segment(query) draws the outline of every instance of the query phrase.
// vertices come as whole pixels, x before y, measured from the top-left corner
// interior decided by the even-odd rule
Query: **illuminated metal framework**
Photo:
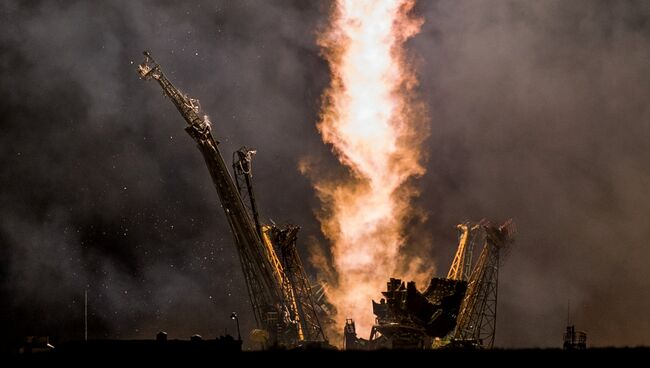
[[[257,230],[262,239],[273,244],[275,251],[280,253],[280,259],[293,291],[298,313],[302,318],[302,332],[306,341],[327,341],[325,336],[318,315],[320,311],[316,306],[310,284],[297,250],[296,243],[299,226],[288,225],[281,229],[274,225],[261,226],[252,183],[252,160],[257,151],[243,147],[233,154],[233,167],[235,174],[235,181],[239,192],[253,220]]]
[[[290,226],[282,230],[273,225],[261,226],[252,187],[251,161],[255,151],[243,148],[235,153],[233,165],[236,176],[236,182],[231,176],[218,148],[218,142],[212,136],[211,125],[206,115],[201,116],[199,102],[178,90],[165,76],[160,67],[153,59],[150,53],[145,51],[145,59],[138,69],[139,76],[145,80],[155,79],[189,125],[185,129],[196,142],[203,156],[210,173],[232,231],[245,279],[257,326],[270,336],[267,345],[294,346],[304,341],[327,341],[318,319],[317,312],[312,300],[311,290],[295,247],[297,227]],[[277,256],[279,251],[282,256],[282,260]]]
[[[326,337],[324,333],[319,315],[327,315],[327,312],[322,310],[321,304],[317,303],[314,296],[311,285],[305,271],[296,246],[298,226],[289,225],[282,229],[275,227],[271,227],[272,235],[279,247],[282,261],[284,267],[292,285],[299,313],[302,317],[303,331],[305,340],[312,341],[327,341]]]
[[[459,237],[459,244],[453,261],[447,276],[448,279],[455,280],[462,280],[467,281],[471,271],[472,261],[472,254],[474,245],[479,233],[479,226],[478,224],[471,226],[470,223],[457,224],[457,228],[460,232]]]
[[[516,231],[513,221],[509,220],[498,228],[484,221],[479,224],[485,241],[482,251],[470,277],[466,294],[460,308],[453,340],[460,342],[470,342],[478,346],[489,348],[493,347],[496,330],[499,255],[511,242]]]
[[[463,223],[458,225],[459,239],[457,251],[446,278],[432,278],[428,287],[423,292],[417,289],[414,282],[403,282],[399,279],[391,278],[379,303],[373,301],[373,312],[376,317],[376,323],[372,328],[369,340],[357,337],[354,320],[348,319],[344,328],[344,344],[346,349],[361,350],[371,350],[387,348],[409,349],[438,348],[448,346],[476,348],[493,348],[496,326],[499,258],[512,242],[516,230],[511,219],[498,227],[491,225],[486,219],[476,223]],[[483,245],[481,254],[476,262],[472,262],[472,251],[478,243]]]

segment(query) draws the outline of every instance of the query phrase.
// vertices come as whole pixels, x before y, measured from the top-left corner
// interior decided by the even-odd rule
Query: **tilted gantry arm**
[[[178,90],[166,77],[149,52],[144,51],[145,60],[138,68],[138,73],[143,80],[155,79],[189,125],[185,130],[196,142],[203,156],[210,173],[232,231],[244,274],[251,302],[258,327],[266,330],[271,336],[272,343],[283,343],[302,340],[303,334],[295,298],[288,278],[274,249],[248,213],[237,187],[231,176],[218,148],[218,143],[212,136],[210,123],[207,116],[201,116],[199,102]]]
[[[199,101],[188,96],[178,90],[164,75],[159,65],[155,61],[149,51],[144,51],[145,59],[138,67],[138,73],[142,79],[147,80],[154,79],[160,84],[166,96],[170,98],[180,113],[190,126],[199,131],[208,134],[211,126],[207,116],[200,117],[199,113],[200,109]]]

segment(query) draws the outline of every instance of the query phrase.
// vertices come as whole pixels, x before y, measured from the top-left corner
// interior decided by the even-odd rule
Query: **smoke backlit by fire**
[[[371,299],[378,300],[388,278],[399,273],[404,277],[415,277],[407,274],[410,264],[419,260],[411,258],[408,262],[399,254],[404,242],[404,226],[411,199],[417,194],[408,179],[424,174],[419,147],[425,135],[420,128],[423,118],[421,105],[413,98],[413,89],[418,83],[406,60],[403,43],[419,31],[422,21],[410,14],[415,0],[337,0],[333,7],[328,27],[320,36],[319,42],[331,69],[331,84],[324,94],[324,101],[318,128],[324,141],[331,145],[340,162],[350,170],[351,179],[334,181],[316,177],[315,186],[326,213],[321,219],[323,232],[332,243],[333,266],[338,278],[327,294],[339,312],[336,318],[337,328],[342,328],[346,316],[354,318],[359,332],[362,336],[368,333],[373,322]]]

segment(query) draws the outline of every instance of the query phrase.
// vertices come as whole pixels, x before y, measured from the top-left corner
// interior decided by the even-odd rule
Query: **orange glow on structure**
[[[411,262],[420,262],[412,257],[408,262],[399,254],[404,242],[404,224],[411,199],[417,194],[408,180],[424,173],[419,147],[425,135],[422,130],[422,104],[414,100],[413,89],[417,83],[414,73],[407,65],[403,48],[405,41],[419,31],[422,21],[409,15],[415,0],[338,0],[334,3],[328,28],[320,35],[319,42],[331,69],[331,84],[324,94],[324,101],[318,128],[324,141],[331,145],[340,162],[350,170],[351,178],[344,182],[316,178],[315,186],[326,213],[321,219],[322,230],[332,243],[333,267],[338,279],[329,289],[328,296],[338,310],[337,327],[342,329],[346,317],[354,318],[359,336],[366,337],[374,320],[370,299],[379,299],[389,276],[415,277],[408,272]]]

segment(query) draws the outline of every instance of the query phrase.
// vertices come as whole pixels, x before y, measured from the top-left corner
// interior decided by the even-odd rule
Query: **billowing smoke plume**
[[[320,168],[306,166],[305,171],[314,178],[316,189],[325,209],[321,219],[323,232],[331,242],[331,253],[337,278],[330,285],[328,295],[337,310],[337,326],[343,326],[346,318],[353,317],[361,334],[369,332],[374,319],[369,303],[378,296],[388,278],[404,270],[403,265],[420,265],[418,256],[404,257],[399,253],[405,242],[405,224],[412,206],[411,199],[416,193],[409,180],[424,173],[420,146],[426,135],[421,104],[412,96],[417,80],[404,55],[404,43],[419,31],[422,21],[411,14],[414,2],[410,0],[400,1],[336,1],[331,12],[331,21],[319,40],[331,70],[331,84],[324,94],[324,104],[318,128],[325,142],[331,144],[338,160],[350,170],[348,179],[329,179],[327,175],[319,175]]]

